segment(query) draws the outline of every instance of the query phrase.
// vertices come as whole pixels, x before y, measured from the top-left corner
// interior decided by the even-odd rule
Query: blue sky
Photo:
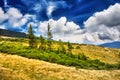
[[[120,41],[120,15],[119,17],[120,9],[120,0],[0,0],[0,28],[8,29],[10,30],[23,32],[27,32],[28,25],[31,24],[33,25],[33,28],[36,35],[42,35],[46,37],[46,27],[48,23],[50,23],[52,32],[53,32],[53,39],[57,40],[61,39],[64,41],[68,41],[80,43],[92,43],[94,44],[107,42],[114,41]]]

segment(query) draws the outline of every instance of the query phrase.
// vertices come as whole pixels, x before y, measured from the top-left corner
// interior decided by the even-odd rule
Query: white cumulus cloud
[[[120,14],[119,16],[120,12],[120,4],[116,3],[116,4],[111,6],[107,9],[100,12],[97,12],[93,14],[94,15],[89,18],[84,23],[84,27],[85,27],[84,29],[80,29],[80,26],[71,21],[72,22],[68,21],[67,21],[66,17],[61,17],[60,19],[56,20],[51,19],[48,21],[40,22],[39,26],[39,30],[42,35],[46,36],[47,27],[48,23],[50,24],[54,39],[59,40],[57,39],[62,39],[64,41],[68,41],[82,43],[82,42],[89,43],[102,43],[112,41],[116,41],[120,40]]]
[[[97,12],[92,16],[85,22],[84,23],[86,31],[87,34],[88,32],[91,36],[92,34],[92,38],[91,37],[92,41],[96,41],[96,38],[98,42],[100,41],[104,42],[109,41],[113,41],[120,40],[120,14],[119,16],[120,12],[120,4],[116,3],[116,4],[111,6],[107,9],[103,11],[99,12]],[[95,36],[93,36],[93,35],[97,35]]]
[[[8,9],[6,13],[3,11],[1,7],[0,8],[0,24],[1,22],[3,26],[4,25],[7,29],[7,27],[15,28],[19,28],[26,24],[29,20],[31,20],[35,19],[35,16],[33,15],[27,14],[23,15],[17,8],[12,7]],[[6,21],[8,22],[3,22]]]
[[[46,36],[48,23],[50,24],[52,33],[53,33],[53,39],[58,40],[60,39],[64,41],[68,41],[75,42],[79,41],[80,43],[80,39],[82,36],[78,34],[82,32],[82,31],[78,25],[73,22],[71,22],[67,21],[66,17],[62,17],[58,20],[55,20],[51,19],[48,21],[40,22],[39,26],[39,30],[43,36]],[[82,40],[81,41],[82,43]]]
[[[0,6],[0,23],[1,23],[7,19],[8,19],[8,17],[4,12]]]

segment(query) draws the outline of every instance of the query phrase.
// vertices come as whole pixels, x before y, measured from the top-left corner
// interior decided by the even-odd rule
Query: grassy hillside
[[[17,32],[4,29],[1,29],[0,27],[0,36],[5,36],[14,37],[18,37],[21,38],[19,37],[24,38],[26,37],[26,34],[21,32]]]
[[[1,42],[0,45],[0,51],[4,53],[10,54],[17,55],[29,58],[32,59],[30,58],[34,59],[43,60],[49,62],[60,64],[68,66],[73,66],[77,68],[90,69],[97,69],[101,70],[110,69],[108,70],[116,69],[120,69],[120,63],[118,64],[110,64],[99,61],[98,59],[92,60],[88,57],[87,57],[83,54],[71,54],[65,53],[67,54],[59,53],[55,50],[49,51],[43,51],[35,48],[31,48],[27,46],[22,44],[23,43],[17,42],[12,42],[6,41],[8,42]]]
[[[103,62],[113,64],[119,62],[120,62],[120,49],[110,48],[98,46],[86,44],[72,44],[73,47],[72,52],[74,54],[84,54],[91,59],[98,59]],[[53,45],[55,49],[57,46],[58,48],[58,44],[57,43]],[[67,49],[67,46],[68,45],[64,44],[66,47]]]
[[[116,49],[103,47],[93,45],[81,44],[72,44],[73,47],[72,52],[72,53],[76,55],[79,54],[84,54],[91,59],[97,59],[103,62],[113,64],[119,62],[120,62],[120,49]],[[8,42],[8,41],[13,42],[18,44],[22,44],[23,45],[28,46],[28,40],[26,39],[18,38],[20,39],[16,38],[4,37],[3,35],[1,42],[3,41]],[[58,42],[53,42],[52,48],[57,50],[58,44]],[[64,44],[64,45],[67,49],[67,44],[65,43]]]
[[[3,80],[120,80],[120,70],[108,70],[110,71],[104,70],[89,70],[81,69],[77,69],[73,67],[67,67],[55,64],[42,61],[38,60],[24,58],[19,56],[13,55],[11,55],[0,53],[0,79]]]
[[[92,45],[80,44],[72,44],[73,49],[72,50],[73,55],[65,54],[59,54],[56,52],[58,45],[59,47],[58,42],[54,41],[52,47],[53,51],[49,52],[45,51],[41,51],[41,50],[28,47],[28,39],[18,38],[5,37],[3,38],[4,37],[0,38],[0,52],[4,52],[2,53],[0,53],[0,80],[118,80],[120,79],[120,55],[120,49],[114,49],[96,46]],[[63,43],[66,49],[67,49],[67,44],[65,43]],[[101,69],[102,70],[97,70],[97,69]],[[24,57],[28,57],[26,58],[22,58]],[[63,64],[61,65],[57,65],[59,64]],[[19,57],[22,56],[24,56],[23,57]],[[54,64],[57,63],[59,63],[58,64]],[[13,55],[8,55],[11,54]],[[38,60],[33,60],[36,59]],[[43,60],[45,61],[40,61]],[[118,63],[119,63],[119,64],[115,64]],[[66,66],[61,66],[64,65]],[[71,67],[66,67],[69,66]]]
[[[91,45],[84,45],[80,44],[78,45],[79,44],[75,45],[74,46],[73,52],[74,54],[83,53],[87,56],[92,59],[99,59],[99,60],[107,63],[111,63],[113,64],[119,62],[120,62],[120,49],[115,49],[103,47]],[[76,46],[80,46],[80,49],[76,49],[75,50]]]

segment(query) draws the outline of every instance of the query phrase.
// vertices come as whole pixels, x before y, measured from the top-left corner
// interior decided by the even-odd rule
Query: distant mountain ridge
[[[4,29],[0,29],[0,36],[4,36],[13,37],[26,38],[26,34],[21,32],[17,32]]]
[[[113,41],[115,42],[105,43],[98,46],[102,46],[112,48],[120,48],[120,41]]]

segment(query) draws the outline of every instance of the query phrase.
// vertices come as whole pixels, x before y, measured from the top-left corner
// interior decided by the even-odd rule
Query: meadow
[[[120,69],[120,63],[118,62],[117,62],[113,64],[112,64],[105,62],[101,62],[103,61],[98,58],[94,59],[96,58],[93,59],[88,57],[81,49],[81,48],[79,49],[79,47],[77,48],[74,48],[72,53],[74,54],[70,54],[66,53],[67,54],[62,53],[58,53],[56,49],[58,48],[56,48],[57,42],[53,42],[54,49],[52,49],[52,51],[45,50],[44,52],[44,50],[40,50],[36,48],[31,48],[27,45],[25,44],[28,40],[22,39],[7,39],[9,38],[2,40],[0,44],[0,52],[7,54],[17,55],[25,57],[31,59],[36,59],[45,61],[53,63],[61,64],[62,65],[75,67],[81,69],[81,68],[84,69],[90,69],[103,70],[108,69],[106,70]],[[81,53],[74,53],[78,51],[77,50],[78,50],[82,51]],[[79,44],[74,44],[73,43],[74,47],[77,47],[75,46]],[[91,49],[92,46],[89,46],[91,47],[87,49]],[[114,55],[116,56],[115,52]],[[82,47],[80,45],[78,46]],[[106,60],[107,62],[107,57]],[[66,44],[65,42],[64,44]],[[55,43],[56,45],[54,45]],[[99,53],[98,55],[100,55]],[[117,50],[116,51],[117,53]],[[118,56],[119,58],[119,55]]]
[[[120,58],[120,49],[116,49],[101,47],[92,45],[80,44],[76,44],[72,43],[72,54],[68,54],[68,52],[64,53],[58,53],[57,49],[59,46],[59,42],[57,41],[53,41],[52,48],[52,50],[51,51],[47,50],[41,50],[38,48],[33,48],[29,47],[28,42],[30,40],[22,38],[0,37],[0,80],[119,80],[120,78],[120,62],[119,64]],[[63,43],[67,51],[67,44],[68,43],[64,42]],[[39,40],[37,40],[37,43],[39,43]],[[38,46],[41,45],[40,43]]]
[[[0,53],[0,80],[120,80],[120,70],[94,70],[80,69],[73,67],[68,67],[61,65],[56,64],[43,61],[34,59],[30,59],[22,57],[15,55],[9,55],[4,53]]]

